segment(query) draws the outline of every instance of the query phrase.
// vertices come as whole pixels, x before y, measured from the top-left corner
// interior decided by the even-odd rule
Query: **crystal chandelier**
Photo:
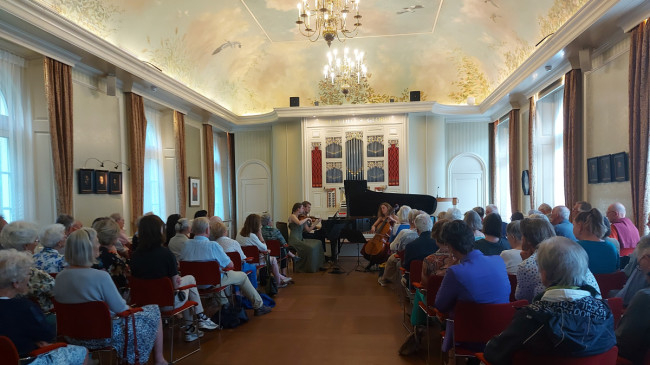
[[[353,83],[360,84],[362,80],[365,80],[367,75],[367,68],[364,62],[364,53],[354,49],[354,57],[350,57],[348,48],[344,48],[343,57],[339,58],[337,49],[327,52],[328,64],[324,65],[323,73],[326,80],[339,87],[342,93],[347,97],[349,93]]]
[[[313,6],[311,6],[309,0],[302,0],[298,5],[298,19],[296,23],[301,34],[307,37],[310,41],[315,42],[322,36],[330,47],[335,38],[343,42],[345,38],[353,38],[357,33],[358,29],[361,25],[360,21],[362,17],[359,13],[359,0],[313,0]],[[353,29],[348,29],[348,21],[352,22]],[[357,15],[350,15],[353,11]],[[349,16],[355,18],[348,20]]]

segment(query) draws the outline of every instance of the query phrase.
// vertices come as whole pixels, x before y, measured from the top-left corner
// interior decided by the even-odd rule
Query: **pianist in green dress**
[[[289,239],[289,245],[295,247],[301,260],[295,262],[294,268],[296,272],[318,272],[324,263],[325,259],[324,253],[322,248],[321,241],[313,239],[303,239],[303,232],[309,221],[309,217],[298,218],[304,211],[303,203],[295,203],[292,209],[292,213],[289,218],[288,225],[290,230]]]

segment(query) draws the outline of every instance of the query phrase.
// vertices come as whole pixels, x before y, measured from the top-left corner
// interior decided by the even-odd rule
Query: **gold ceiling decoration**
[[[328,62],[324,67],[323,72],[325,79],[333,85],[336,85],[347,98],[349,94],[352,83],[360,84],[367,76],[367,68],[364,62],[364,53],[354,49],[354,56],[350,57],[348,48],[346,47],[343,52],[342,58],[339,57],[337,48],[327,53]]]
[[[302,0],[298,5],[298,19],[296,23],[301,34],[307,37],[310,41],[315,42],[321,37],[331,46],[332,40],[337,39],[342,42],[347,38],[352,38],[356,35],[361,24],[361,16],[359,12],[359,0],[313,0],[313,7],[308,0]],[[347,28],[351,22],[352,29]]]

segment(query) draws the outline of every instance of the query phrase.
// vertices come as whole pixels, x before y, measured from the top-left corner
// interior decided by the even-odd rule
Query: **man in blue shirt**
[[[565,206],[557,206],[553,208],[551,213],[550,222],[554,227],[556,235],[565,237],[577,242],[577,240],[573,232],[573,224],[569,220],[570,214],[570,210]]]
[[[462,221],[453,221],[446,224],[442,233],[442,241],[448,244],[453,255],[459,259],[459,264],[452,266],[448,268],[436,297],[435,306],[438,310],[444,313],[452,312],[457,301],[464,301],[480,303],[491,303],[496,304],[509,302],[509,298],[511,289],[504,261],[500,256],[485,256],[478,250],[473,249],[474,237],[472,230]]]
[[[233,263],[220,245],[216,242],[209,240],[210,231],[209,228],[209,220],[204,217],[200,217],[193,220],[191,230],[195,238],[187,240],[181,254],[181,260],[186,261],[218,261],[221,269],[221,286],[235,285],[239,286],[242,294],[252,302],[256,317],[270,312],[271,308],[263,305],[263,302],[259,294],[251,284],[246,274],[240,271],[224,271],[224,270],[233,268]]]

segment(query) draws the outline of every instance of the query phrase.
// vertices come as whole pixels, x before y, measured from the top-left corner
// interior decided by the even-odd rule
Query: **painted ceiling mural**
[[[310,105],[316,100],[324,104],[376,103],[408,100],[408,90],[421,90],[423,99],[446,104],[464,104],[470,95],[479,103],[530,55],[539,41],[554,32],[589,0],[360,0],[362,24],[358,36],[342,43],[335,40],[331,47],[342,51],[344,47],[364,51],[368,71],[368,78],[359,85],[352,85],[350,97],[345,98],[339,90],[323,80],[322,70],[329,50],[324,39],[311,43],[297,31],[297,0],[198,0],[184,1],[162,0],[32,0],[43,4],[100,37],[158,68],[168,75],[239,115],[270,113],[274,107],[287,107],[291,96],[301,96],[301,105]]]

